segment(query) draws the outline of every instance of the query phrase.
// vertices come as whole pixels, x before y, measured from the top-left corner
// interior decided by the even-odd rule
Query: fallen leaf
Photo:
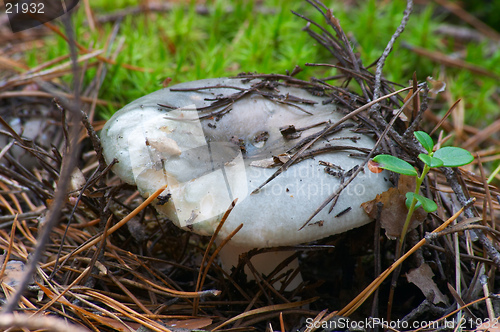
[[[271,168],[275,166],[275,162],[274,162],[273,158],[268,158],[266,159],[265,159],[253,161],[250,164],[250,166],[264,168]]]
[[[361,205],[365,211],[370,217],[375,219],[377,216],[377,203],[381,202],[383,204],[380,218],[381,226],[386,232],[386,236],[391,239],[395,239],[400,237],[407,216],[408,210],[405,204],[406,196],[405,197],[406,192],[413,191],[415,187],[415,181],[414,177],[401,175],[398,184],[398,188],[391,188],[385,192],[377,195],[375,199],[361,204]],[[421,208],[419,208],[414,211],[408,230],[409,231],[416,228],[426,218],[426,212]]]
[[[399,177],[398,184],[398,189],[405,194],[407,192],[414,192],[416,187],[416,184],[415,177],[411,176],[404,175],[400,175]]]
[[[74,197],[78,197],[83,186],[85,185],[86,181],[85,177],[82,171],[77,167],[76,166],[70,177],[70,182],[69,189],[70,195]]]
[[[446,83],[445,82],[440,80],[436,80],[431,77],[427,77],[427,81],[430,87],[430,91],[429,91],[434,98],[438,93],[445,91],[446,87]]]
[[[284,164],[291,158],[288,154],[284,153],[270,158],[260,160],[252,161],[249,165],[255,167],[267,168],[271,168],[283,165]]]
[[[409,120],[414,118],[415,111],[413,108],[413,102],[411,102],[407,104],[407,105],[403,110],[399,117],[405,124],[408,128]],[[413,92],[414,91],[410,90],[405,98],[404,97],[403,103],[405,103],[413,96]],[[418,105],[420,105],[420,99],[418,95],[416,96]],[[392,111],[395,115],[397,112]],[[410,85],[413,84],[410,80]]]
[[[407,280],[416,285],[420,289],[427,299],[431,301],[435,304],[442,303],[448,306],[448,298],[443,294],[441,292],[433,280],[434,273],[433,273],[431,267],[424,263],[417,268],[413,269],[406,274]]]
[[[280,164],[278,163],[284,164],[290,160],[291,159],[290,155],[283,153],[273,157],[274,162]]]

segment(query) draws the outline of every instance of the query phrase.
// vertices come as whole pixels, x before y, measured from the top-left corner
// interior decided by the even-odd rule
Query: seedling
[[[379,164],[378,167],[401,174],[416,177],[416,186],[415,191],[406,193],[406,199],[405,203],[408,209],[408,213],[403,228],[399,243],[399,252],[401,252],[403,242],[409,226],[411,218],[415,209],[421,206],[427,213],[432,212],[437,210],[437,204],[433,201],[419,194],[421,185],[425,177],[431,168],[443,167],[456,167],[465,165],[472,162],[475,158],[468,151],[457,147],[443,147],[434,151],[434,143],[431,137],[426,133],[422,131],[416,131],[414,135],[427,152],[427,154],[420,153],[418,157],[424,164],[423,172],[419,175],[418,171],[409,163],[395,156],[383,154],[377,156],[372,160]]]

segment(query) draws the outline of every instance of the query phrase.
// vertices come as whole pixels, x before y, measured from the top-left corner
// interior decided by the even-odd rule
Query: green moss
[[[124,104],[162,87],[161,82],[169,76],[172,80],[171,84],[211,77],[229,76],[244,72],[282,73],[299,65],[306,69],[297,77],[308,80],[311,76],[322,77],[336,74],[335,70],[318,67],[303,67],[306,62],[333,63],[332,55],[302,30],[306,22],[292,14],[290,10],[304,14],[323,25],[324,19],[313,7],[302,1],[270,0],[258,6],[253,1],[233,0],[215,0],[208,5],[209,15],[197,14],[195,3],[177,5],[169,12],[133,15],[125,17],[119,25],[119,32],[107,57],[118,52],[115,65],[107,65],[107,75],[99,94],[99,98]],[[416,8],[402,37],[396,42],[393,52],[387,60],[384,73],[386,79],[405,84],[416,70],[420,81],[427,77],[445,74],[448,81],[448,89],[453,97],[465,97],[466,121],[470,124],[487,121],[495,117],[496,103],[492,97],[496,83],[494,79],[470,73],[462,69],[446,68],[424,57],[419,56],[405,48],[405,44],[415,45],[446,54],[454,53],[454,44],[434,32],[445,16],[435,16],[435,7],[431,5],[424,8]],[[352,38],[354,51],[359,53],[365,66],[377,60],[402,19],[405,6],[403,1],[382,2],[374,0],[367,0],[354,7],[347,7],[343,2],[333,1],[327,4],[339,20],[346,33]],[[98,30],[91,32],[87,24],[84,10],[80,7],[74,19],[79,43],[88,48],[104,49],[113,28],[113,23],[99,25]],[[499,74],[500,50],[490,51],[487,43],[469,45],[465,50],[465,60]],[[67,46],[62,38],[52,35],[48,40],[43,52],[35,49],[26,55],[28,64],[34,66],[68,53]],[[130,6],[138,6],[139,0],[103,1],[91,1],[94,14],[99,15]],[[84,83],[90,83],[96,73],[95,68],[90,67],[85,73]],[[113,112],[111,107],[102,107],[97,110],[105,118]],[[124,64],[144,68],[143,72],[123,68]],[[445,102],[441,112],[445,112],[447,107]],[[118,44],[123,46],[117,51]],[[89,65],[97,61],[90,60]]]

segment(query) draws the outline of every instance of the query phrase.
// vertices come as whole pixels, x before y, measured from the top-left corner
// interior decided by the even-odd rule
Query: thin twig
[[[334,192],[318,207],[299,230],[303,229],[317,214],[331,202],[333,202],[329,210],[330,213],[335,204],[337,199],[344,188],[346,188],[363,169],[373,155],[387,133],[392,126],[395,121],[403,110],[407,103],[411,101],[410,97],[407,102],[399,111],[393,118],[391,122],[385,129],[383,133],[382,133],[372,149],[368,154],[363,162],[359,166],[357,170],[344,182],[340,184]],[[363,110],[368,109],[372,105],[378,102],[380,100],[375,100],[372,102],[367,104],[362,107]],[[404,90],[411,89],[410,88],[402,89]],[[350,115],[355,112],[351,112]]]
[[[80,89],[78,80],[74,80],[74,91],[75,99],[73,104],[68,104],[70,112],[70,128],[71,132],[69,140],[66,147],[67,150],[65,154],[56,192],[53,203],[49,211],[43,231],[39,237],[36,248],[25,267],[24,273],[20,281],[16,291],[13,295],[2,308],[1,314],[8,314],[12,312],[17,305],[24,291],[27,287],[38,263],[42,256],[45,246],[49,239],[50,234],[53,228],[59,221],[59,217],[64,203],[67,196],[67,190],[74,167],[76,164],[76,160],[80,150],[79,148],[78,139],[80,129],[78,125],[80,104],[79,93]],[[71,55],[74,78],[78,76],[77,53],[74,41],[74,34],[69,15],[64,15],[63,20],[69,39],[69,46]]]
[[[407,0],[407,5],[405,10],[403,16],[402,20],[396,31],[392,36],[383,53],[377,63],[375,78],[373,97],[374,99],[378,98],[380,94],[382,74],[383,69],[386,60],[393,48],[394,44],[396,40],[401,34],[404,30],[407,24],[413,9],[413,0]],[[370,113],[372,113],[379,110],[380,106],[376,104],[371,108]]]
[[[300,150],[293,155],[291,159],[284,164],[272,175],[267,179],[252,192],[252,194],[256,194],[264,186],[289,168],[302,154],[306,150],[326,134],[330,130],[338,126],[347,120],[352,118],[363,111],[367,109],[372,105],[377,102],[392,95],[395,95],[404,91],[411,89],[411,86],[397,91],[389,95],[387,95],[369,103],[362,106],[343,117],[335,123],[334,123],[325,129],[322,135],[319,135],[301,148]]]

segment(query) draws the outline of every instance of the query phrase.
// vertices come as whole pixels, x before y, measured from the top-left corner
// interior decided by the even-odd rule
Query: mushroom
[[[163,199],[154,203],[156,209],[181,228],[203,235],[212,235],[223,215],[234,199],[239,199],[218,234],[219,241],[225,238],[242,223],[242,228],[226,245],[220,255],[223,267],[227,270],[238,263],[238,255],[251,249],[294,245],[306,243],[361,226],[372,221],[359,205],[389,188],[387,173],[361,172],[341,193],[332,211],[327,207],[315,215],[307,226],[300,229],[318,207],[363,160],[363,155],[374,146],[373,138],[355,131],[357,127],[354,122],[346,122],[314,143],[299,160],[257,191],[298,149],[343,116],[326,97],[313,95],[305,89],[259,79],[218,78],[185,83],[151,93],[129,104],[114,114],[103,129],[101,135],[104,157],[109,164],[115,157],[119,162],[113,166],[113,171],[124,181],[135,185],[144,198],[166,184]],[[289,254],[271,252],[253,257],[251,261],[254,266],[259,259],[264,266],[256,266],[260,273],[268,274]]]

